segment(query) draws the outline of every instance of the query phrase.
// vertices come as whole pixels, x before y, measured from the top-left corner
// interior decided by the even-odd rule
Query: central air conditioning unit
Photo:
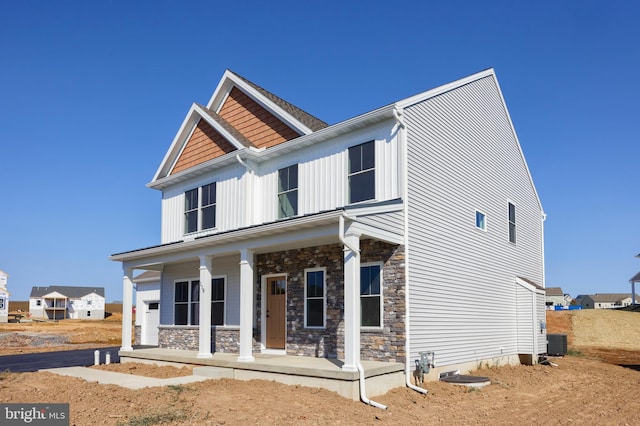
[[[567,354],[567,334],[547,334],[547,354],[554,356],[563,356]]]

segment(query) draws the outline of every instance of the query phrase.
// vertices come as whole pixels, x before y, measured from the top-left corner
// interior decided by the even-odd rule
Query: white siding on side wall
[[[517,329],[515,276],[523,276],[543,286],[542,253],[542,212],[506,112],[494,78],[489,76],[409,107],[405,111],[408,151],[408,222],[409,231],[408,250],[410,297],[410,359],[416,359],[419,351],[434,351],[438,365],[443,366],[517,354]],[[517,244],[508,243],[507,201],[516,204]],[[486,232],[475,227],[475,210],[486,213],[487,227]]]

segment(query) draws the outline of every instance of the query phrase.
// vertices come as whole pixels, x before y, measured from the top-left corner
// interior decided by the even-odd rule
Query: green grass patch
[[[158,413],[132,417],[132,418],[124,422],[118,422],[117,425],[120,426],[148,426],[185,420],[187,417],[185,413],[179,412],[168,412],[166,413]]]

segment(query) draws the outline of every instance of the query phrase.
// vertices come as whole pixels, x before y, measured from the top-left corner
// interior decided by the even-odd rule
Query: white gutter
[[[388,408],[384,405],[369,399],[366,395],[366,381],[364,369],[359,359],[356,362],[356,366],[359,373],[359,383],[360,397],[363,402],[369,405],[385,410]],[[348,244],[344,238],[344,220],[347,216],[344,212],[339,218],[339,239],[341,243],[354,253],[355,256],[360,256],[360,251],[355,249]]]
[[[406,127],[402,115],[396,107],[393,112],[399,127],[398,134],[399,144],[403,151],[401,156],[403,168],[403,187],[404,219],[405,273],[405,340],[406,338],[405,382],[406,386],[420,393],[427,394],[428,390],[419,387],[412,384],[410,379],[411,375],[410,353],[410,338],[409,315],[410,309],[409,286],[409,263],[408,220],[408,152],[405,133]]]

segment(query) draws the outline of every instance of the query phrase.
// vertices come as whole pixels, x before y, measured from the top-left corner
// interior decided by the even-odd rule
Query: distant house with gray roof
[[[29,300],[29,310],[31,318],[38,318],[51,320],[74,319],[104,320],[105,315],[105,293],[103,287],[46,286],[37,286],[32,288]]]
[[[602,293],[604,294],[585,295],[576,300],[584,309],[608,309],[624,307],[632,304],[632,297],[630,293]],[[636,295],[636,300],[639,300],[638,295]]]
[[[9,275],[0,269],[0,323],[4,323],[8,322],[8,314],[9,310],[8,306],[10,293],[7,289],[7,282]]]
[[[550,287],[545,289],[545,300],[547,308],[551,308],[556,306],[560,306],[565,307],[570,305],[571,301],[571,296],[563,292],[562,288],[558,287]]]

